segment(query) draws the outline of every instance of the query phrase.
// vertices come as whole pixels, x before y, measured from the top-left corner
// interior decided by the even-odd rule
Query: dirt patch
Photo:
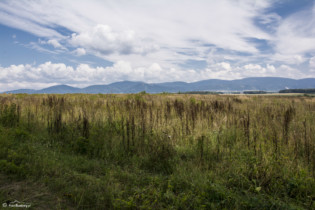
[[[21,204],[25,204],[30,205],[30,209],[74,209],[68,201],[62,196],[58,196],[50,191],[44,184],[30,181],[17,181],[10,178],[4,175],[0,174],[0,209],[6,209],[4,203],[8,204],[15,201]]]

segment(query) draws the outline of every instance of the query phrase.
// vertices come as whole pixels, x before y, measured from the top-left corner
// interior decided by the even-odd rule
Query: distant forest
[[[242,93],[247,94],[265,94],[269,92],[264,91],[245,91]]]
[[[226,93],[233,94],[242,94],[240,93],[247,94],[261,94],[276,93],[274,92],[270,92],[258,90],[254,90],[252,91],[234,92],[224,92],[206,91],[196,91],[180,92],[177,93],[181,94],[222,94]],[[315,94],[315,89],[284,89],[286,90],[281,90],[277,93],[300,93],[311,94]]]
[[[186,92],[177,92],[180,94],[202,94],[200,95],[207,94],[223,94],[223,92],[208,91],[188,91]]]
[[[280,90],[279,93],[302,93],[315,94],[315,89],[288,89],[284,90]]]

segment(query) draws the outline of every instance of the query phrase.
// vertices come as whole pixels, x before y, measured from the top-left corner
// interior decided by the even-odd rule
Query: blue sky
[[[123,80],[142,81],[151,83],[175,81],[183,81],[190,82],[209,79],[238,79],[248,77],[261,77],[268,76],[285,77],[297,79],[315,77],[315,0],[309,0],[206,0],[162,0],[156,1],[134,0],[76,0],[16,0],[0,0],[0,91],[24,88],[38,89],[58,84],[66,84],[79,87],[97,84],[106,84]]]

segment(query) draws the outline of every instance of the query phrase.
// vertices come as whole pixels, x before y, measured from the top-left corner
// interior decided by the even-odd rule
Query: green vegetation
[[[302,93],[311,94],[315,94],[315,89],[287,89],[285,90],[280,90],[279,93]]]
[[[233,96],[229,95],[188,95],[166,94],[153,95],[140,93],[127,95],[86,95],[82,94],[66,95],[0,95],[0,202],[15,200],[31,203],[32,208],[51,209],[219,209],[315,209],[315,99],[310,97]],[[13,187],[22,183],[27,193]]]
[[[245,91],[242,93],[247,94],[266,94],[269,92],[263,91]]]
[[[223,92],[208,91],[189,91],[187,92],[181,92],[178,94],[198,94],[205,95],[209,94],[214,95],[219,94],[223,94]]]

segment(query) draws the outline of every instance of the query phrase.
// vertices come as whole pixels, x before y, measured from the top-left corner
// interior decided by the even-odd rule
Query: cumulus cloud
[[[74,53],[74,54],[78,56],[82,56],[86,54],[86,50],[83,48],[78,48],[72,52]]]
[[[92,67],[87,64],[80,64],[76,67],[68,66],[62,63],[56,63],[48,62],[37,65],[13,65],[6,67],[0,67],[0,91],[22,88],[41,88],[49,86],[53,84],[67,84],[75,86],[86,86],[96,84],[108,84],[114,82],[127,80],[134,81],[142,81],[152,83],[171,81],[181,81],[192,82],[196,81],[216,78],[217,79],[238,79],[246,77],[265,76],[278,76],[294,78],[301,78],[310,77],[298,70],[285,65],[276,66],[268,64],[265,66],[254,64],[248,64],[241,66],[234,66],[229,63],[220,63],[212,65],[205,69],[197,71],[193,69],[185,70],[177,68],[166,68],[157,63],[153,63],[149,65],[140,67],[135,67],[129,62],[121,60],[108,67]],[[310,75],[315,77],[315,71]]]
[[[47,41],[47,44],[49,44],[53,46],[55,48],[65,49],[65,47],[64,47],[55,39],[51,39]]]
[[[232,70],[231,69],[231,65],[229,63],[225,62],[220,62],[222,63],[218,63],[217,66],[222,68],[228,71]]]
[[[24,69],[20,74],[30,81],[37,81],[36,77],[43,77],[46,82],[81,82],[87,84],[109,82],[121,80],[140,80],[151,82],[168,81],[172,80],[193,81],[212,78],[231,79],[240,78],[248,76],[269,76],[310,77],[313,73],[307,74],[304,68],[304,74],[297,70],[297,65],[303,66],[308,61],[313,69],[309,54],[313,54],[315,47],[315,18],[315,12],[314,7],[282,18],[274,12],[268,12],[276,1],[264,0],[231,0],[209,1],[197,0],[167,1],[169,0],[149,1],[140,0],[132,1],[119,0],[113,1],[78,1],[74,4],[71,0],[42,1],[28,0],[13,1],[3,0],[0,4],[0,23],[12,27],[34,34],[45,41],[38,43],[32,42],[26,46],[43,52],[58,53],[81,56],[91,54],[112,62],[114,66],[93,68],[86,64],[82,64],[76,67],[71,67],[60,64],[47,63],[37,66],[22,65]],[[181,69],[181,64],[185,64],[189,60],[207,61],[207,67],[201,70],[190,69],[186,70]],[[23,68],[18,66],[0,69],[2,70],[15,72],[14,68]],[[265,53],[260,47],[260,43],[271,51]],[[51,45],[55,50],[45,49],[45,45]],[[23,81],[16,76],[11,81]],[[45,80],[44,75],[52,78]],[[65,75],[64,79],[57,76]]]
[[[212,44],[219,48],[253,53],[258,52],[257,48],[243,38],[248,37],[260,39],[270,39],[269,35],[254,24],[252,19],[260,15],[263,10],[271,5],[270,0],[252,1],[245,0],[237,1],[228,0],[216,1],[194,1],[184,0],[179,2],[163,0],[159,1],[134,1],[130,2],[121,0],[115,1],[78,1],[74,4],[68,0],[44,1],[31,1],[23,0],[19,1],[3,1],[0,5],[0,9],[6,12],[6,16],[0,16],[0,23],[21,29],[49,39],[62,36],[58,30],[60,26],[76,33],[72,38],[73,43],[80,47],[87,45],[98,53],[107,53],[111,52],[122,53],[147,53],[155,50],[157,46],[175,53],[179,48],[197,47],[198,43],[191,40],[200,40],[199,44]],[[137,35],[142,35],[140,39]],[[94,37],[97,41],[92,41]]]
[[[281,73],[277,72],[275,66],[268,64],[264,67],[260,65],[256,64],[246,64],[248,65],[244,65],[243,68],[245,70],[244,74],[246,74],[250,76],[254,76],[259,75],[264,76],[284,76],[287,74],[283,74],[281,75]]]
[[[67,48],[62,45],[61,45],[59,41],[55,39],[50,39],[46,41],[44,40],[39,39],[38,42],[41,45],[50,45],[55,49],[67,51]],[[37,46],[43,49],[45,48],[39,46],[39,45]],[[34,44],[33,45],[37,44],[33,42],[30,42]],[[44,50],[41,50],[37,48],[37,50],[42,51]]]
[[[128,31],[114,32],[110,26],[106,25],[99,24],[89,30],[82,32],[78,34],[76,33],[72,34],[71,39],[68,41],[74,46],[83,47],[91,51],[98,52],[103,55],[114,54],[114,53],[121,54],[146,54],[157,50],[158,46],[150,43],[146,43],[135,35],[135,32],[130,30]]]
[[[12,90],[23,89],[34,89],[36,90],[45,88],[50,87],[56,85],[58,85],[58,83],[43,83],[39,82],[37,83],[29,82],[25,81],[27,82],[19,82],[5,83],[1,83],[0,81],[0,92],[8,91]]]

